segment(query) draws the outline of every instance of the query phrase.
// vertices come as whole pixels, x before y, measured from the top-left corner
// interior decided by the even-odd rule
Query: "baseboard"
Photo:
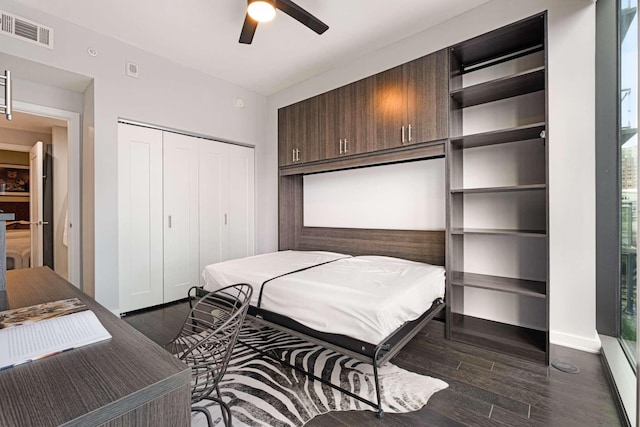
[[[600,353],[601,347],[601,342],[595,330],[593,333],[593,338],[589,338],[555,331],[550,331],[550,342],[553,344],[571,348],[591,353]]]

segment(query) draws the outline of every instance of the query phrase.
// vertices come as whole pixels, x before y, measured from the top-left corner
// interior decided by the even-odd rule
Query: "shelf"
[[[465,68],[470,68],[477,64],[489,61],[516,53],[521,51],[528,50],[538,45],[544,46],[545,38],[544,34],[545,30],[544,15],[539,16],[521,21],[496,30],[461,43],[452,48],[452,52],[455,56],[460,64]]]
[[[546,297],[546,282],[495,276],[474,273],[462,272],[453,272],[451,279],[451,285],[458,286],[472,287],[504,292],[533,297],[542,298]]]
[[[546,184],[530,184],[528,185],[519,185],[511,186],[495,187],[477,188],[455,189],[450,190],[452,194],[461,193],[466,194],[489,193],[513,192],[524,191],[531,191],[546,190]]]
[[[454,228],[451,230],[451,234],[456,235],[469,235],[473,234],[492,235],[504,236],[525,237],[531,237],[542,238],[546,237],[546,231],[542,230],[498,229],[472,228]]]
[[[510,354],[533,361],[545,363],[546,359],[547,332],[502,323],[459,314],[452,312],[451,321],[452,339],[496,351]]]
[[[460,108],[468,107],[530,93],[545,89],[545,67],[541,66],[527,71],[479,84],[467,87],[450,92],[451,97],[456,101]]]
[[[511,128],[451,138],[451,144],[460,148],[470,148],[486,146],[541,138],[540,133],[546,129],[546,124],[542,122],[538,123]]]

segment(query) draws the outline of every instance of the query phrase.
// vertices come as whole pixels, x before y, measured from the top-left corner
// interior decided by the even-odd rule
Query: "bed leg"
[[[380,389],[380,384],[378,372],[378,360],[379,352],[384,348],[381,346],[376,349],[373,360],[373,367],[375,388],[377,401],[377,409],[376,416],[379,420],[384,416],[384,412],[382,408],[381,396]]]

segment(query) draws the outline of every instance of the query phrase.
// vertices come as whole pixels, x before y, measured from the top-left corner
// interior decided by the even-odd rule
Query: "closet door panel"
[[[187,297],[188,288],[199,283],[199,244],[198,179],[198,138],[164,132],[163,151],[164,211],[164,303]]]
[[[229,145],[229,155],[228,160],[229,168],[228,229],[229,236],[228,245],[228,259],[232,259],[255,255],[255,234],[254,230],[255,224],[254,179],[254,152],[251,148]]]
[[[199,146],[199,206],[200,228],[200,272],[209,264],[220,262],[228,259],[228,234],[224,219],[228,219],[227,204],[229,184],[228,179],[228,144],[202,140]],[[200,273],[199,278],[200,284],[205,285]]]
[[[163,251],[162,218],[162,131],[128,125],[118,124],[118,167],[119,237],[119,312],[126,312],[163,303]]]

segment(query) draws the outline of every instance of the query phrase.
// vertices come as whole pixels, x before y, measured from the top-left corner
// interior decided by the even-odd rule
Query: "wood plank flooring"
[[[523,426],[622,426],[599,356],[553,345],[550,359],[572,363],[580,368],[580,374],[567,374],[553,368],[449,340],[444,339],[444,324],[432,320],[391,362],[410,371],[439,378],[449,383],[449,388],[435,394],[421,410],[405,414],[387,414],[379,420],[369,411],[335,412],[317,417],[307,424],[307,427],[338,426]],[[127,315],[124,320],[161,346],[171,340],[178,332],[188,312],[188,303],[180,302],[154,309]]]

